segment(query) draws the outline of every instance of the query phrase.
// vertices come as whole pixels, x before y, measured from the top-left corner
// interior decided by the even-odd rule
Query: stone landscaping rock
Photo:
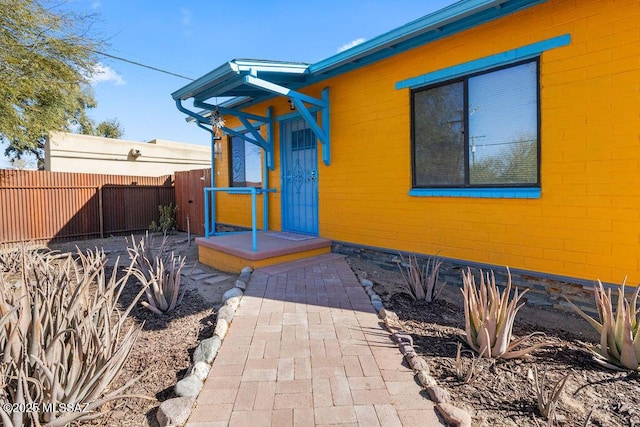
[[[415,371],[421,371],[429,369],[429,366],[425,359],[415,353],[407,353],[405,357],[411,368]]]
[[[427,388],[433,386],[437,386],[437,383],[435,379],[430,375],[430,371],[428,370],[429,369],[419,370],[416,376],[418,381],[423,388]]]
[[[248,271],[244,271],[244,267],[239,277],[239,280],[244,281],[242,282],[248,283],[252,272],[249,267],[249,269]]]
[[[249,273],[249,274],[253,272],[253,271],[252,267],[246,266],[242,268],[241,273],[242,274]]]
[[[224,339],[229,327],[229,323],[225,320],[219,318],[216,323],[216,325],[214,331],[214,335],[215,335],[221,338],[219,339]]]
[[[415,350],[411,344],[402,342],[404,343],[402,343],[399,344],[399,349],[402,354],[406,356],[408,354],[412,353],[416,353]]]
[[[394,333],[398,331],[401,331],[402,327],[402,326],[399,321],[395,320],[388,316],[387,317],[383,317],[383,320],[389,332]],[[381,313],[385,310],[384,308],[379,312]]]
[[[399,322],[399,318],[397,314],[396,313],[392,311],[387,309],[383,309],[380,313],[380,317],[383,319],[391,321]]]
[[[378,311],[379,311],[384,308],[382,303],[383,302],[375,300],[377,301],[372,301],[372,304],[375,310]]]
[[[376,292],[370,287],[366,287],[365,290],[366,293],[370,296],[376,294]]]
[[[373,283],[371,280],[365,279],[361,279],[360,282],[363,287],[368,288],[372,288],[374,284]]]
[[[210,365],[207,363],[203,361],[199,361],[194,364],[191,368],[189,372],[190,375],[194,375],[195,376],[199,379],[204,382],[206,379],[210,370]]]
[[[176,394],[180,397],[197,397],[201,390],[203,386],[203,381],[194,375],[190,375],[177,382],[174,388]]]
[[[247,287],[247,283],[245,281],[238,279],[235,283],[235,287],[243,291],[245,291]]]
[[[209,364],[213,362],[221,345],[222,341],[220,337],[215,335],[212,337],[204,340],[199,343],[194,352],[193,357],[193,361],[194,365],[199,362],[204,362]]]
[[[164,427],[172,425],[182,425],[186,423],[189,417],[195,401],[195,397],[180,397],[174,398],[165,401],[160,404],[156,416],[156,418],[160,427]]]
[[[397,343],[406,342],[412,345],[413,347],[413,339],[411,335],[403,332],[396,332],[392,334],[392,340]]]
[[[441,387],[437,386],[430,386],[426,388],[426,390],[430,399],[435,403],[448,403],[451,397],[449,392],[445,389]]]
[[[225,304],[226,306],[230,306],[234,311],[235,312],[239,306],[240,304],[240,298],[238,297],[233,297],[226,300]]]
[[[243,291],[237,287],[233,287],[225,292],[222,297],[222,301],[225,302],[229,299],[235,297],[242,297],[243,295]]]
[[[217,315],[217,319],[219,320],[221,319],[225,320],[229,323],[231,323],[233,319],[235,314],[235,310],[231,306],[224,304],[219,310]]]
[[[440,403],[436,404],[436,408],[447,422],[455,427],[471,427],[471,418],[470,414],[460,408],[448,403]]]

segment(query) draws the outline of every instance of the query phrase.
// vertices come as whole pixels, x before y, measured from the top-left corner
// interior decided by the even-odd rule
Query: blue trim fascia
[[[194,107],[201,108],[212,111],[216,109],[223,114],[237,117],[244,126],[233,129],[224,126],[220,128],[225,133],[242,139],[248,142],[258,146],[264,150],[268,169],[273,171],[275,167],[274,158],[274,134],[271,130],[272,125],[273,107],[267,107],[266,116],[261,116],[244,112],[236,109],[221,107],[201,101],[194,101]],[[192,112],[184,108],[179,101],[176,101],[179,110],[185,112],[199,122],[211,123],[210,118],[205,118],[200,114]],[[267,130],[267,138],[265,139],[257,130],[262,126],[266,126]],[[255,139],[247,138],[243,131],[249,132]],[[255,123],[248,121],[253,119]],[[203,126],[199,126],[205,129]]]
[[[412,189],[408,192],[410,196],[425,197],[457,197],[480,198],[500,198],[523,199],[539,199],[541,196],[541,189],[536,187],[526,188],[506,188],[496,187],[494,188],[441,188],[419,189]]]
[[[220,66],[183,87],[172,93],[172,97],[176,100],[180,99],[184,100],[191,97],[195,97],[203,92],[203,90],[215,89],[217,85],[226,82],[244,72],[248,72],[257,73],[261,72],[286,74],[295,76],[308,73],[308,63],[293,62],[287,61],[257,60],[245,59],[234,59],[220,65]]]
[[[293,111],[293,112],[276,117],[275,120],[277,122],[287,121],[296,118],[298,118],[300,115],[298,111]],[[312,106],[314,107],[309,107],[308,110],[310,113],[314,114],[321,110],[321,108],[316,106]]]
[[[312,76],[324,74],[324,78],[349,71],[408,50],[452,35],[532,6],[546,2],[548,0],[524,0],[502,1],[499,6],[493,1],[480,0],[478,1],[471,0],[455,4],[381,35],[345,51],[309,66],[309,71]]]
[[[374,38],[350,49],[310,65],[303,71],[305,64],[285,63],[288,68],[296,68],[295,73],[307,74],[308,78],[303,82],[290,85],[294,89],[299,89],[335,76],[342,74],[420,46],[536,5],[544,3],[549,0],[467,0],[452,5]],[[235,64],[244,61],[236,59],[224,64],[193,82],[173,93],[173,99],[193,97],[200,88],[214,86],[214,81],[219,82],[240,75],[240,68]],[[236,97],[222,104],[245,107],[266,101],[275,97],[273,93],[268,94],[254,98],[243,96]],[[257,64],[274,62],[278,61],[253,61]]]
[[[266,129],[266,142],[269,150],[265,150],[266,158],[265,160],[267,168],[272,171],[275,169],[274,155],[275,147],[275,133],[273,130],[273,107],[269,106],[266,111],[267,116]],[[265,186],[267,189],[267,179],[264,179]],[[265,170],[265,177],[269,175]],[[267,217],[267,214],[265,214],[265,222]],[[265,207],[266,205],[266,195],[265,197]]]
[[[536,57],[548,50],[568,45],[571,43],[571,37],[569,33],[559,36],[514,49],[467,62],[435,71],[397,82],[395,88],[398,90],[406,88],[416,88],[445,81],[493,68]]]
[[[322,129],[326,137],[324,141],[322,141],[322,158],[323,162],[326,166],[330,166],[331,162],[331,156],[330,133],[330,110],[329,93],[329,89],[330,88],[326,87],[322,90],[321,95],[322,99],[326,106],[321,110]]]
[[[309,66],[309,77],[303,82],[291,85],[292,90],[298,90],[311,85],[354,70],[415,48],[452,35],[533,6],[547,2],[549,0],[514,0],[501,3],[499,7],[495,6],[458,20],[452,18],[447,19],[448,23],[442,22],[441,26],[422,34],[396,41],[398,43],[384,47],[379,43],[373,42],[384,35],[375,38],[354,47],[342,53],[318,62]],[[265,95],[264,97],[250,98],[241,101],[234,98],[226,102],[230,104],[244,108],[264,102],[276,97],[278,95]],[[362,49],[361,56],[347,55],[351,50]],[[348,56],[352,60],[346,60]]]
[[[245,84],[268,91],[269,92],[288,97],[295,98],[303,102],[304,102],[321,107],[325,107],[326,103],[322,100],[317,99],[312,97],[295,91],[287,87],[270,82],[263,79],[248,75],[244,77]]]
[[[236,109],[219,106],[205,102],[201,101],[194,100],[194,106],[209,111],[214,111],[216,108],[221,113],[225,115],[230,115],[238,117],[243,117],[250,120],[266,122],[267,121],[267,117],[244,112]]]
[[[329,122],[329,88],[323,88],[320,100],[277,84],[249,75],[245,77],[245,84],[263,89],[274,94],[288,97],[295,106],[299,113],[312,130],[323,146],[323,163],[328,166],[330,163],[330,145]],[[305,103],[320,107],[320,111],[322,115],[322,123],[320,126],[310,110]]]

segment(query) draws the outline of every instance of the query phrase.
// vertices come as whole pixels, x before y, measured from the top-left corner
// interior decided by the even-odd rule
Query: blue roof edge
[[[325,73],[333,69],[373,54],[384,49],[390,49],[389,56],[395,54],[391,48],[398,44],[408,41],[431,31],[437,33],[443,26],[457,22],[489,9],[504,9],[504,13],[496,13],[493,19],[497,18],[523,8],[547,1],[548,0],[462,0],[451,5],[368,40],[349,49],[310,65],[308,70],[312,74]],[[478,24],[474,22],[459,30],[466,29]],[[508,4],[516,4],[516,8],[504,8]],[[446,36],[451,34],[442,34]]]
[[[203,76],[172,93],[174,100],[180,99],[184,100],[203,90],[206,86],[211,87],[218,81],[226,79],[238,74],[240,68],[246,68],[250,63],[257,68],[268,68],[278,65],[308,74],[306,81],[292,86],[292,89],[300,88],[361,67],[444,37],[448,36],[535,5],[545,2],[549,0],[462,0],[451,5],[373,38],[349,49],[310,65],[306,64],[281,61],[236,59],[226,62]],[[248,106],[274,97],[271,95],[254,99],[242,100],[234,98],[224,102],[229,105],[241,105]]]
[[[190,97],[196,92],[206,85],[212,86],[216,81],[221,80],[237,75],[241,72],[253,69],[259,72],[271,72],[276,71],[285,73],[289,72],[294,74],[307,73],[309,64],[307,63],[285,61],[254,59],[241,59],[237,58],[226,62],[211,71],[179,89],[171,94],[174,100],[180,99],[184,100]]]

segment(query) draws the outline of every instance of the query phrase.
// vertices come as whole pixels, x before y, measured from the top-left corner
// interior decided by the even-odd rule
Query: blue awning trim
[[[235,59],[225,63],[171,94],[175,101],[192,98],[196,107],[213,98],[226,98],[216,105],[223,114],[234,115],[243,123],[251,118],[239,115],[240,109],[280,96],[289,97],[301,115],[313,130],[322,144],[323,163],[330,164],[329,105],[329,89],[323,90],[321,99],[316,99],[300,92],[302,88],[398,54],[536,5],[543,3],[548,0],[463,0],[374,38],[354,47],[313,64],[252,59]],[[321,123],[312,120],[310,109],[321,109]],[[197,120],[196,116],[205,117],[209,112],[187,114]],[[266,138],[262,143],[267,147],[271,138]],[[251,131],[251,126],[246,127]]]

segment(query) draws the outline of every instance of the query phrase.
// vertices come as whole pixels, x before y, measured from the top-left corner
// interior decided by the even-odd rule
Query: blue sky
[[[108,40],[107,53],[195,79],[233,58],[271,59],[313,63],[333,55],[340,49],[371,38],[453,3],[449,0],[374,0],[370,1],[332,0],[317,3],[288,0],[187,1],[161,0],[150,2],[131,0],[70,0],[66,6],[80,12],[95,13],[99,16],[93,30]],[[170,94],[190,81],[108,58],[101,58],[101,73],[96,76],[93,86],[98,106],[88,113],[96,122],[116,118],[125,130],[124,140],[147,141],[156,138],[205,145],[210,143],[208,133],[184,121],[184,115],[177,110]],[[7,160],[0,160],[0,167],[7,167]]]

